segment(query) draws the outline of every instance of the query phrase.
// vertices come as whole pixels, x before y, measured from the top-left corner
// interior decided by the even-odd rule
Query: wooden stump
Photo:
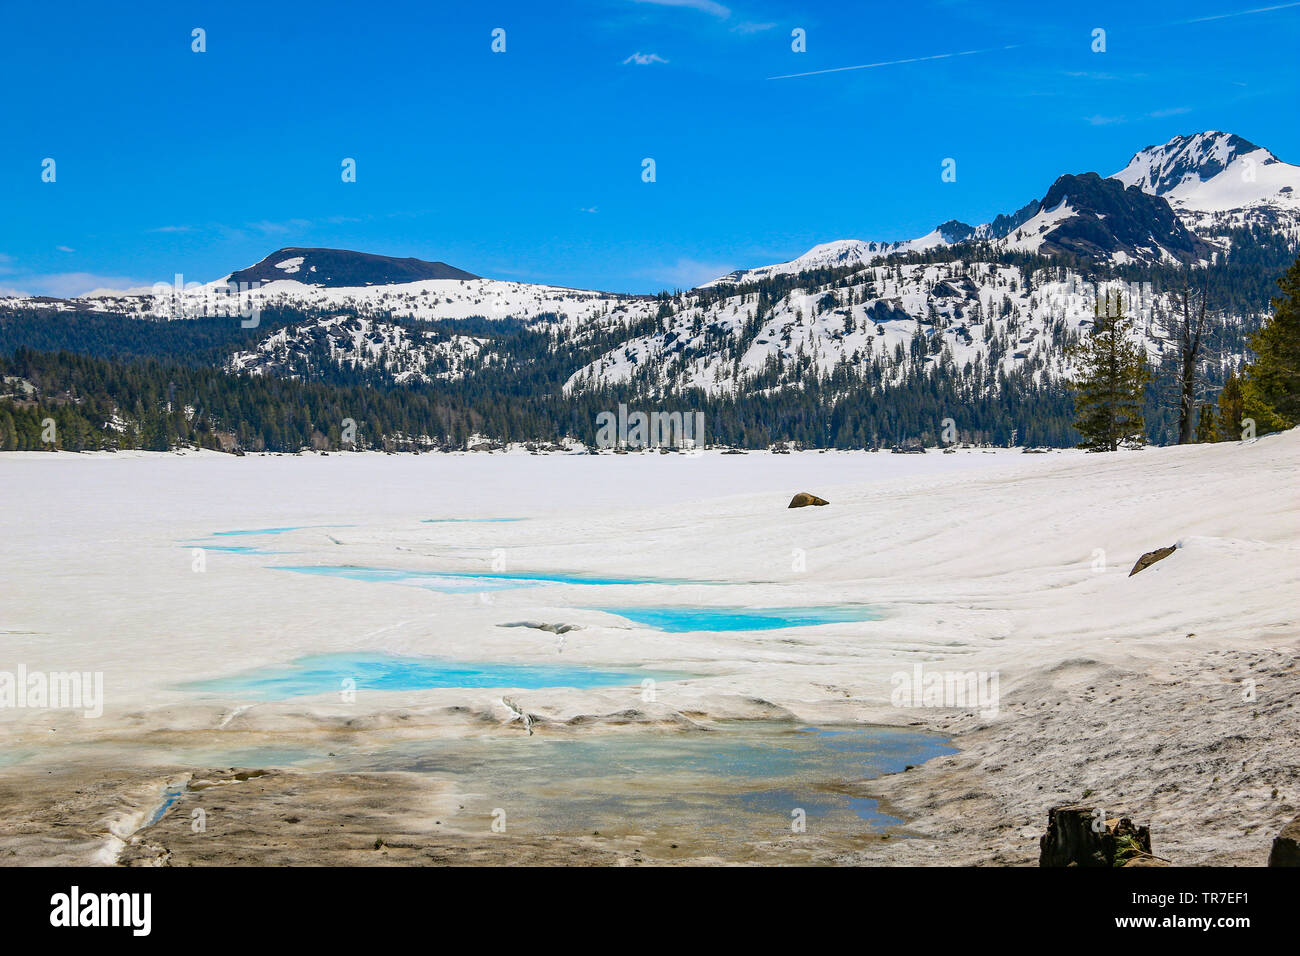
[[[1137,827],[1126,817],[1103,819],[1094,808],[1082,805],[1054,807],[1049,812],[1048,830],[1040,839],[1040,867],[1117,867],[1139,858],[1157,859],[1151,855],[1149,827]]]
[[[1268,862],[1268,867],[1300,867],[1300,816],[1298,816],[1283,828],[1273,842]]]

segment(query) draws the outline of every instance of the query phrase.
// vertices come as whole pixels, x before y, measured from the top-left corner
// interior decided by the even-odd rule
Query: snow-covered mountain
[[[1046,254],[1069,253],[1119,263],[1131,261],[1176,261],[1206,254],[1210,248],[1189,232],[1164,198],[1091,173],[1058,177],[1042,200],[1036,200],[1012,214],[998,216],[993,222],[974,226],[952,219],[917,239],[889,242],[842,240],[821,244],[789,262],[736,271],[707,283],[705,287],[753,281],[820,268],[867,265],[900,253],[921,252],[943,246],[984,243],[996,250],[1024,251]]]
[[[1280,233],[1292,243],[1300,242],[1300,166],[1283,162],[1267,150],[1233,134],[1210,130],[1190,136],[1177,136],[1162,145],[1147,147],[1135,154],[1128,164],[1111,178],[1168,201],[1187,227],[1209,239],[1232,228],[1254,226]]]
[[[769,304],[750,291],[716,298],[687,292],[657,329],[628,339],[573,374],[565,385],[567,393],[613,384],[634,384],[652,396],[694,387],[718,396],[798,386],[809,379],[838,376],[896,386],[908,375],[938,371],[967,378],[976,389],[989,386],[1004,375],[1023,374],[1040,384],[1063,378],[1069,371],[1065,350],[1091,327],[1098,295],[1120,294],[1152,361],[1158,363],[1168,349],[1178,306],[1171,295],[1114,281],[1095,284],[1077,271],[1051,268],[1032,271],[974,260],[937,263],[881,263],[867,266],[847,279],[796,287]],[[1235,364],[1239,355],[1222,355],[1216,360]],[[1221,321],[1235,326],[1243,317],[1224,316]]]
[[[1117,262],[1194,260],[1227,243],[1221,237],[1228,229],[1253,224],[1282,234],[1293,244],[1300,243],[1300,167],[1285,163],[1268,151],[1233,134],[1213,131],[1175,137],[1163,145],[1149,146],[1135,154],[1126,167],[1105,180],[1095,173],[1060,176],[1042,199],[976,227],[952,219],[920,238],[894,241],[839,240],[823,243],[789,262],[734,271],[705,285],[736,283],[827,267],[870,264],[898,253],[973,242],[988,242],[997,248],[1052,254],[1066,252]]]
[[[1096,285],[1078,270],[1041,266],[1031,269],[972,260],[946,262],[877,262],[830,281],[802,281],[787,275],[779,294],[755,293],[754,286],[702,288],[665,299],[574,298],[563,303],[573,313],[568,321],[557,322],[540,310],[558,299],[526,300],[533,312],[520,318],[589,356],[569,373],[562,390],[571,395],[611,386],[628,386],[645,395],[665,395],[691,388],[724,397],[800,388],[810,380],[834,378],[888,388],[920,375],[954,376],[976,390],[994,388],[1007,375],[1044,386],[1069,374],[1066,350],[1090,328],[1098,295],[1120,291],[1135,322],[1135,335],[1156,364],[1166,355],[1178,306],[1170,295],[1113,281]],[[360,314],[357,289],[336,290],[347,310],[268,331],[256,346],[229,355],[229,370],[300,378],[330,367],[372,372],[389,381],[407,384],[457,380],[490,367],[513,368],[521,359],[491,333],[392,320],[382,309],[402,302],[401,313],[422,317],[417,305],[432,280],[424,281],[416,294],[398,285],[367,304],[375,314]],[[449,280],[460,298],[439,290],[440,301],[422,314],[448,319],[474,314],[475,295],[465,290],[491,280]],[[1215,316],[1227,326],[1256,322],[1258,316]],[[1222,366],[1235,364],[1241,356],[1235,351],[1212,357]],[[551,290],[550,296],[577,295],[570,290]],[[1072,209],[1064,200],[1053,208]]]
[[[1300,242],[1295,197],[1300,191],[1300,168],[1279,162],[1272,154],[1230,134],[1204,133],[1144,149],[1116,176],[1104,178],[1095,173],[1059,176],[1042,199],[978,227],[950,220],[920,239],[898,242],[837,241],[823,244],[789,262],[731,273],[701,287],[716,296],[683,296],[660,329],[634,336],[575,373],[564,386],[569,392],[611,383],[636,383],[653,394],[694,387],[716,394],[738,394],[754,388],[796,387],[809,378],[847,374],[890,384],[921,368],[942,369],[986,383],[1000,375],[1027,374],[1040,384],[1068,374],[1064,349],[1090,327],[1098,294],[1121,290],[1152,362],[1159,362],[1168,348],[1178,305],[1169,294],[1104,282],[1098,287],[1076,268],[1023,270],[987,261],[987,252],[1015,251],[1110,264],[1204,262],[1230,245],[1228,230],[1248,223],[1286,236],[1294,253]],[[848,267],[848,274],[831,282],[809,280],[765,304],[743,286],[831,267]],[[954,262],[889,262],[892,254],[967,246],[971,253]],[[1261,311],[1216,316],[1230,340],[1259,322]],[[1230,366],[1241,359],[1240,348],[1221,350],[1214,361]]]
[[[209,283],[184,283],[182,289],[168,284],[123,292],[101,291],[71,300],[45,300],[41,304],[69,309],[93,309],[150,317],[179,319],[238,312],[242,316],[279,307],[378,318],[394,317],[418,320],[463,319],[473,317],[518,319],[527,322],[543,320],[566,326],[580,326],[608,314],[653,315],[657,305],[652,297],[483,278],[441,262],[391,258],[344,250],[289,248],[279,249],[256,264]]]
[[[1063,253],[1122,264],[1134,260],[1152,262],[1203,260],[1210,254],[1210,247],[1185,227],[1165,200],[1111,179],[1103,179],[1095,173],[1060,176],[1040,204],[1038,212],[997,244],[1003,248],[1051,255]]]
[[[328,249],[286,248],[214,282],[28,303],[47,308],[102,311],[169,319],[275,310],[305,314],[300,321],[272,323],[253,345],[245,335],[225,358],[226,369],[298,377],[332,367],[376,372],[388,381],[411,384],[462,379],[487,368],[524,370],[537,356],[510,350],[491,320],[511,319],[510,327],[545,332],[566,357],[562,371],[549,373],[568,395],[616,384],[657,395],[694,387],[716,395],[767,393],[827,380],[885,388],[926,373],[946,376],[976,391],[997,388],[1005,376],[1042,385],[1067,375],[1065,349],[1089,327],[1099,290],[1088,267],[1206,261],[1232,242],[1231,228],[1245,224],[1270,229],[1300,244],[1300,169],[1229,133],[1203,133],[1143,149],[1113,178],[1091,173],[1060,175],[1042,198],[977,227],[951,219],[918,239],[896,242],[844,240],[822,244],[792,261],[739,271],[677,296],[639,296],[483,278],[445,263]],[[1176,306],[1166,293],[1126,287],[1124,294],[1148,353],[1158,362],[1166,350]],[[1255,326],[1265,305],[1214,316],[1231,345],[1212,359],[1222,367],[1240,360],[1243,331]],[[1044,257],[1016,266],[993,256],[1008,252]],[[451,328],[422,330],[412,323],[462,320]]]
[[[1228,244],[1227,230],[1246,224],[1270,229],[1300,245],[1300,168],[1280,161],[1268,151],[1232,134],[1213,131],[1175,138],[1137,152],[1123,169],[1106,180],[1094,173],[1060,176],[1040,199],[979,226],[949,219],[922,237],[893,241],[846,239],[822,243],[788,262],[738,270],[702,285],[701,289],[752,282],[824,268],[864,267],[898,255],[976,243],[1003,250],[1081,256],[1114,263],[1200,260]],[[39,300],[42,307],[103,310],[172,318],[208,314],[229,305],[228,285],[244,286],[239,302],[244,308],[277,306],[345,312],[361,316],[424,319],[509,316],[529,322],[543,316],[574,328],[611,313],[638,319],[658,311],[654,298],[483,278],[445,263],[340,250],[288,247],[212,283],[189,283],[180,292],[165,286],[121,292],[101,291],[72,300]]]
[[[1282,162],[1269,151],[1233,134],[1211,131],[1188,136],[1177,136],[1163,145],[1147,147],[1135,154],[1126,167],[1111,176],[1127,186],[1136,186],[1146,193],[1163,197],[1177,209],[1211,212],[1265,205],[1288,209],[1300,209],[1300,167]]]

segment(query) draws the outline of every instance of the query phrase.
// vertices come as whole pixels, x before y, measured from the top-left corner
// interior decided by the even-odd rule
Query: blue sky
[[[730,270],[792,258],[816,243],[838,238],[899,239],[922,235],[949,217],[979,223],[1041,196],[1061,172],[1117,171],[1137,149],[1181,133],[1223,128],[1300,163],[1300,75],[1285,52],[1300,49],[1300,7],[1239,0],[1087,4],[912,2],[788,3],[771,0],[574,0],[568,3],[58,3],[6,5],[0,13],[0,81],[7,93],[0,157],[0,289],[71,295],[97,287],[215,279],[285,246],[327,246],[439,260],[486,276],[633,292],[692,285]],[[340,179],[344,157],[357,160],[357,182]],[[1093,29],[1106,29],[1106,53],[1091,52]],[[206,53],[190,50],[195,27],[206,30]],[[491,52],[493,29],[505,29],[506,52]],[[56,161],[56,182],[40,181],[46,157]],[[656,182],[642,182],[643,159],[655,159]],[[940,179],[945,158],[956,160],[956,182]],[[806,53],[791,50],[794,29],[806,31]]]

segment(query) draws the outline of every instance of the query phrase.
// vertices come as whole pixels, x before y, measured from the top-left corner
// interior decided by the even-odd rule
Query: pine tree
[[[170,451],[170,444],[167,431],[165,419],[160,413],[147,421],[144,430],[144,449],[151,451]]]
[[[1130,339],[1131,323],[1124,313],[1122,300],[1108,296],[1104,304],[1098,301],[1093,326],[1087,338],[1069,351],[1076,370],[1071,383],[1075,391],[1075,428],[1083,438],[1078,447],[1094,451],[1115,451],[1122,445],[1145,444],[1143,409],[1145,388],[1150,376],[1143,347]]]
[[[1217,441],[1217,426],[1215,405],[1206,403],[1199,407],[1195,433],[1195,443],[1211,443]]]
[[[1217,441],[1239,441],[1242,437],[1243,399],[1241,381],[1234,370],[1229,375],[1220,393],[1218,401],[1219,411],[1217,427]]]
[[[1251,338],[1250,347],[1257,357],[1246,370],[1242,389],[1244,417],[1254,419],[1257,432],[1261,433],[1288,429],[1300,423],[1300,257],[1277,281],[1285,295],[1272,301],[1274,315]]]

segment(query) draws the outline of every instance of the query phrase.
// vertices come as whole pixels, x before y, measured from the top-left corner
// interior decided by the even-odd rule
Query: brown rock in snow
[[[1142,555],[1135,564],[1129,575],[1130,577],[1142,570],[1174,553],[1177,548],[1177,545],[1160,548]]]
[[[788,506],[788,508],[797,508],[809,506],[823,506],[830,503],[826,500],[808,493],[802,492],[795,495]]]

